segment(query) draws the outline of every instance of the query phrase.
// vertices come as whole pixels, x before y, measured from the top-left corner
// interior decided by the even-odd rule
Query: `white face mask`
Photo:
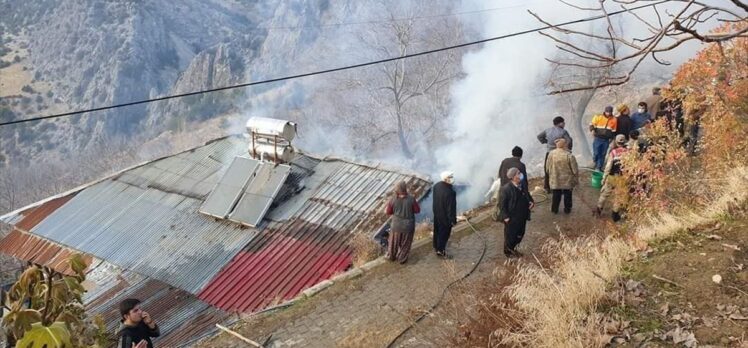
[[[647,111],[643,108],[639,108],[638,111],[639,113],[643,113]]]

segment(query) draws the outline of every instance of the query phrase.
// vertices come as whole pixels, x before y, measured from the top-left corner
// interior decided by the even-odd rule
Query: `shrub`
[[[359,266],[374,259],[380,255],[382,250],[381,245],[368,236],[366,233],[356,233],[349,243],[349,244],[353,251],[353,259],[352,261],[354,266]]]
[[[29,93],[33,93],[35,92],[33,88],[29,85],[24,85],[21,90],[24,92]]]

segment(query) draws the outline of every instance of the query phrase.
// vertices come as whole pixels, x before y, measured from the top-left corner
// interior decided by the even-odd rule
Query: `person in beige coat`
[[[564,203],[564,213],[569,214],[572,208],[572,191],[578,183],[578,178],[579,172],[576,159],[567,148],[566,139],[560,138],[555,141],[556,148],[549,153],[546,161],[546,165],[549,175],[549,183],[552,193],[551,212],[557,215],[562,196]]]

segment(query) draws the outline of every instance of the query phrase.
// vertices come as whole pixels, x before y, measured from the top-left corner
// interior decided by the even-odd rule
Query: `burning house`
[[[102,314],[110,332],[114,332],[119,322],[117,304],[124,298],[139,298],[161,327],[160,346],[181,346],[211,333],[217,323],[230,322],[236,313],[254,313],[296,297],[304,290],[351,267],[352,252],[349,242],[354,234],[363,233],[374,236],[388,221],[383,208],[393,184],[404,179],[417,197],[423,197],[430,187],[430,180],[417,174],[378,164],[357,163],[333,157],[318,157],[298,151],[291,144],[297,129],[293,122],[253,117],[247,124],[248,135],[221,138],[189,150],[132,167],[100,180],[33,204],[0,217],[12,230],[0,243],[0,252],[30,263],[48,266],[64,273],[70,273],[66,261],[71,253],[82,253],[90,265],[87,271],[87,292],[84,298],[88,312]]]

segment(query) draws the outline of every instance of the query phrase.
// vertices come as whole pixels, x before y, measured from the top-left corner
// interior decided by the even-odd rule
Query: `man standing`
[[[546,161],[546,167],[548,168],[550,180],[550,186],[553,192],[551,208],[552,213],[557,215],[562,195],[564,202],[564,213],[569,214],[572,208],[572,191],[578,182],[578,167],[576,159],[566,148],[566,140],[562,138],[556,140],[556,149],[550,152]]]
[[[607,106],[602,114],[595,115],[592,119],[589,129],[592,133],[594,137],[593,146],[593,159],[595,163],[595,169],[599,171],[603,170],[609,144],[617,129],[616,118],[613,117],[613,106]]]
[[[125,299],[120,303],[119,308],[121,316],[121,325],[118,333],[120,344],[120,348],[154,348],[151,338],[160,336],[160,329],[147,312],[143,311],[140,307],[141,300],[135,299]]]
[[[501,209],[499,217],[505,226],[504,231],[504,253],[508,258],[522,256],[522,254],[516,251],[516,246],[520,243],[524,236],[527,222],[530,216],[530,211],[534,206],[534,202],[531,195],[520,187],[523,176],[519,169],[513,167],[508,170],[506,176],[511,181],[501,188]]]
[[[640,130],[641,134],[641,129],[653,121],[650,113],[648,111],[648,107],[647,103],[643,102],[639,102],[637,111],[631,116],[632,124],[632,130]]]
[[[615,139],[617,147],[610,151],[608,161],[605,167],[604,175],[602,181],[603,186],[601,190],[595,215],[600,216],[607,200],[613,196],[612,209],[612,218],[614,222],[618,222],[621,218],[620,212],[626,197],[616,197],[615,194],[620,194],[617,189],[625,184],[623,176],[621,159],[629,150],[626,145],[626,138],[619,134]]]
[[[555,140],[562,138],[565,139],[568,151],[572,151],[573,143],[572,139],[569,134],[565,129],[565,121],[562,116],[558,116],[553,119],[553,126],[541,132],[537,137],[541,144],[547,144],[547,149],[545,158],[547,163],[548,154],[556,148]],[[547,194],[551,189],[549,185],[549,180],[548,175],[549,173],[547,165],[544,169],[545,176],[544,179],[544,188]]]
[[[661,107],[661,103],[663,98],[660,94],[661,89],[658,87],[654,87],[652,90],[652,95],[645,100],[645,102],[648,106],[649,111],[652,117],[656,119],[664,114],[664,108]]]
[[[506,158],[501,162],[498,174],[498,179],[499,177],[501,183],[501,187],[505,186],[510,180],[506,175],[510,168],[518,168],[524,177],[522,181],[521,186],[523,189],[528,190],[528,186],[526,168],[525,164],[521,160],[523,153],[523,149],[516,145],[511,152],[512,157]]]
[[[630,115],[630,111],[628,106],[624,104],[618,104],[617,110],[619,114],[616,120],[616,130],[615,134],[617,135],[622,134],[628,141],[629,133],[633,128],[633,124]]]
[[[433,210],[434,222],[433,247],[438,257],[447,257],[446,250],[446,246],[451,233],[451,229],[457,223],[456,214],[456,193],[453,188],[454,180],[454,173],[446,171],[441,174],[441,181],[434,185],[433,190]]]

